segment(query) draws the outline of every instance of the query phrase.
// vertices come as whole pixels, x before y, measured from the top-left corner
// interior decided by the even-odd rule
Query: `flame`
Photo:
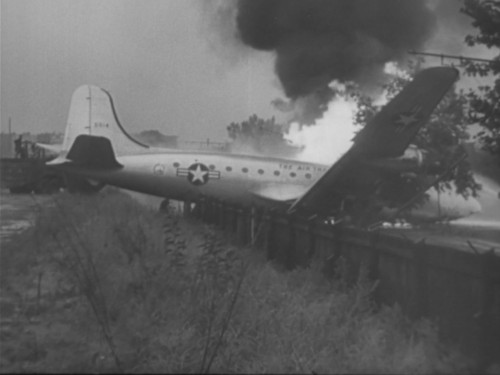
[[[303,161],[327,164],[332,164],[336,161],[351,147],[353,137],[358,129],[355,125],[355,120],[354,118],[357,107],[356,101],[343,95],[337,95],[329,104],[322,118],[318,119],[312,126],[304,126],[297,123],[291,123],[285,138],[294,145],[304,148],[296,158]],[[345,92],[345,86],[334,81],[331,85],[335,87],[336,91]]]
[[[325,164],[333,164],[352,146],[352,141],[356,133],[360,129],[355,124],[355,114],[358,108],[356,101],[348,95],[345,95],[346,89],[345,85],[335,81],[328,85],[341,95],[336,95],[330,103],[322,118],[318,119],[313,125],[307,126],[302,125],[296,122],[291,123],[288,132],[283,137],[294,145],[304,148],[296,158],[302,161],[313,162]],[[387,62],[384,67],[384,72],[390,76],[408,79],[410,78],[409,74],[393,62]],[[383,90],[378,97],[374,99],[373,104],[378,107],[382,107],[390,100],[387,90]]]

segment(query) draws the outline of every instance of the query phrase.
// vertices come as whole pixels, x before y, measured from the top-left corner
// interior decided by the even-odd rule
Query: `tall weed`
[[[36,227],[45,252],[87,303],[78,303],[66,311],[78,327],[69,339],[79,342],[79,352],[56,364],[49,361],[53,354],[37,367],[47,371],[78,371],[83,368],[95,371],[158,372],[293,372],[300,373],[365,372],[404,373],[455,372],[466,368],[457,353],[439,342],[436,328],[427,321],[410,322],[397,306],[375,309],[370,296],[376,286],[362,271],[355,284],[323,278],[319,265],[283,273],[266,261],[260,252],[233,247],[213,228],[182,220],[175,212],[159,213],[144,208],[124,194],[106,190],[101,194],[91,197],[61,195],[56,203],[42,212]]]

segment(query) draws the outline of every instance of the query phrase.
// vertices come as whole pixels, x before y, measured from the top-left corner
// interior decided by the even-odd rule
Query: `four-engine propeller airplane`
[[[409,144],[419,129],[428,119],[436,106],[458,77],[458,70],[448,67],[436,67],[423,70],[358,133],[351,148],[332,166],[278,158],[222,153],[155,148],[142,144],[130,136],[119,122],[111,96],[108,92],[95,86],[81,86],[73,94],[64,140],[57,158],[49,164],[71,176],[170,199],[195,202],[204,196],[245,205],[250,204],[280,206],[292,213],[325,217],[336,213],[345,214],[355,207],[370,205],[360,197],[378,197],[384,189],[384,181],[393,176],[426,168],[426,153]],[[423,209],[410,210],[406,216],[410,219],[449,220],[469,215],[480,210],[479,203],[472,198],[466,199],[455,194],[457,199],[439,203],[437,194],[431,194]],[[39,145],[54,151],[54,145]],[[377,213],[389,212],[386,208]]]

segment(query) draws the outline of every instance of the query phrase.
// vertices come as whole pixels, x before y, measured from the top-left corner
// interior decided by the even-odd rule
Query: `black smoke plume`
[[[375,77],[381,77],[385,62],[401,60],[409,49],[419,49],[431,34],[435,26],[435,18],[423,0],[239,0],[236,19],[239,36],[245,44],[259,50],[272,51],[276,53],[275,69],[287,97],[295,99],[309,95],[318,91],[328,91],[328,85],[332,80],[347,81],[354,81],[362,85],[367,84]],[[329,95],[322,94],[326,99]]]

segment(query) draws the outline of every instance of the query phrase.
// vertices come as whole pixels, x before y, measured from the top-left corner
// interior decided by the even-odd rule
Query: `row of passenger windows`
[[[281,172],[277,170],[276,170],[272,173],[276,176],[280,176]],[[244,173],[248,173],[249,169],[245,167],[243,167],[241,171]],[[262,175],[266,172],[262,169],[258,169],[257,173],[258,172],[261,176]],[[311,173],[306,173],[305,176],[307,179],[311,179],[312,177]],[[228,172],[232,172],[233,168],[227,165],[226,170]],[[176,168],[177,168],[181,165],[177,162],[176,162],[172,165]],[[290,177],[296,177],[296,173],[294,172],[290,172]],[[211,170],[215,170],[215,165],[210,165],[209,168]]]

